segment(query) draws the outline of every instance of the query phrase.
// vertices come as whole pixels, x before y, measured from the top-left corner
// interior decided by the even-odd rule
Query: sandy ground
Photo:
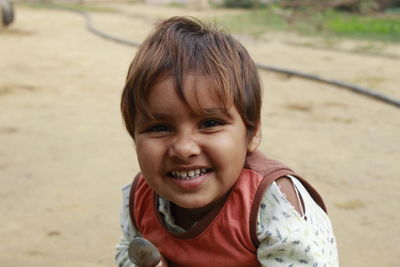
[[[17,19],[10,29],[0,31],[0,266],[28,266],[32,267],[55,266],[113,266],[114,247],[120,236],[119,222],[120,188],[131,180],[138,169],[135,159],[133,144],[123,127],[119,111],[119,99],[128,65],[136,49],[104,40],[86,31],[83,18],[76,14],[64,11],[28,8],[17,5]],[[309,179],[324,196],[338,241],[341,265],[355,267],[398,266],[400,233],[399,227],[400,179],[400,109],[335,87],[267,72],[261,72],[264,88],[263,131],[262,151],[288,164]],[[257,62],[299,70],[359,84],[399,98],[399,66],[400,46],[382,46],[381,53],[390,57],[347,53],[343,51],[312,48],[293,44],[295,37],[272,33],[257,40],[244,36],[240,37]],[[92,18],[98,27],[126,39],[141,41],[149,30],[153,18],[181,14],[204,16],[206,12],[195,12],[179,9],[118,5],[126,14],[94,13]]]

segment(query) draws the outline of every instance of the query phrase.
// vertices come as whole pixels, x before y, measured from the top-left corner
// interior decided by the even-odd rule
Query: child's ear
[[[248,145],[247,151],[250,152],[254,152],[259,146],[261,142],[261,128],[260,123],[258,123],[254,130],[250,133]]]

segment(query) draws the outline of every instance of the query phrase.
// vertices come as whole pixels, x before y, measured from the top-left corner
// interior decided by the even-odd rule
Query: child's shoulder
[[[135,177],[132,181],[132,182],[129,183],[125,185],[120,189],[123,195],[123,196],[128,195],[129,195],[132,189],[132,186],[136,186],[135,185],[138,180],[140,176],[141,178],[141,172],[138,172]]]
[[[293,181],[289,176],[295,177],[305,187],[308,192],[312,197],[318,204],[322,209],[326,210],[325,206],[322,199],[316,190],[303,178],[295,172],[290,168],[278,161],[270,159],[263,154],[263,153],[259,151],[255,151],[247,156],[245,166],[243,167],[251,169],[261,174],[264,178],[268,180],[267,186],[273,183],[272,182],[276,183],[281,192],[289,202],[295,209],[299,214],[303,215],[304,209],[304,205],[302,201],[301,197]]]
[[[297,212],[302,216],[303,216],[304,207],[302,205],[301,200],[299,196],[295,187],[295,186],[290,178],[286,176],[279,178],[275,181],[277,185],[281,192]]]
[[[132,182],[129,183],[123,186],[120,190],[123,192],[129,191],[127,192],[129,192],[131,188],[132,184]]]
[[[282,163],[276,160],[271,159],[264,155],[262,152],[258,151],[253,151],[255,152],[249,153],[246,157],[246,159],[244,167],[255,171],[265,176],[275,172],[280,171],[279,173],[275,173],[277,174],[281,173],[294,174],[294,173],[289,167]]]

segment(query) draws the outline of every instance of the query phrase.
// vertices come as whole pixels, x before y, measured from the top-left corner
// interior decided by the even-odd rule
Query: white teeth
[[[196,178],[203,174],[204,174],[208,171],[207,170],[206,168],[200,168],[202,169],[197,169],[186,171],[172,171],[171,174],[174,177],[178,179],[188,180]]]

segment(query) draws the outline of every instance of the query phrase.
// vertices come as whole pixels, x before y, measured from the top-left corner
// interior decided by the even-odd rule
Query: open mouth
[[[199,169],[195,169],[186,171],[173,171],[168,173],[168,176],[172,177],[176,179],[183,180],[189,180],[197,178],[211,171],[213,169],[201,168],[197,168]]]

